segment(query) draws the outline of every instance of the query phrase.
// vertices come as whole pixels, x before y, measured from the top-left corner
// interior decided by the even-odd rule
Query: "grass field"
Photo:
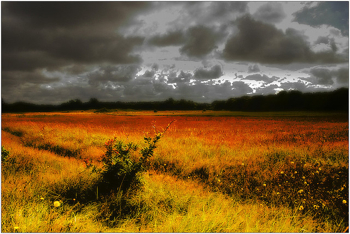
[[[279,112],[177,111],[140,111],[116,110],[103,113],[89,111],[44,113],[2,114],[2,207],[2,232],[342,232],[348,229],[348,166],[349,160],[348,115],[339,113]],[[151,137],[173,122],[158,142],[153,154],[145,164],[148,169],[138,174],[142,183],[127,190],[118,189],[108,190],[101,185],[103,164],[108,141],[113,138],[126,144],[132,142],[140,148],[148,147],[143,137]],[[138,163],[141,156],[139,150],[131,154],[131,159]]]

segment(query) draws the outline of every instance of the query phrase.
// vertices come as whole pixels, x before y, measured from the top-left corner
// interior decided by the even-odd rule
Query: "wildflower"
[[[284,174],[284,172],[282,171],[279,173]]]
[[[277,196],[278,195],[281,193],[277,192]]]
[[[42,200],[44,200],[44,198],[42,197],[39,198]]]
[[[292,164],[294,164],[293,160],[291,163]]]
[[[345,200],[343,200],[342,203],[345,204],[348,202]]]
[[[318,205],[314,205],[314,208],[317,209],[320,207]]]
[[[17,226],[14,227],[15,231],[16,230],[20,228]]]
[[[304,208],[305,207],[301,206],[300,205],[299,210],[303,210]]]
[[[319,171],[321,171],[321,168],[319,168]]]
[[[306,180],[304,183],[305,184],[307,184]]]
[[[303,193],[304,192],[302,188],[301,190],[298,191],[298,193]]]
[[[304,175],[302,178],[305,179]]]
[[[54,207],[60,207],[61,205],[62,204],[58,201],[55,201],[54,203]]]
[[[242,163],[242,166],[244,166],[244,163]]]
[[[218,183],[219,182],[222,180],[218,179]]]
[[[297,171],[293,172],[296,174],[297,174]]]
[[[266,184],[264,182],[263,186],[266,187]]]

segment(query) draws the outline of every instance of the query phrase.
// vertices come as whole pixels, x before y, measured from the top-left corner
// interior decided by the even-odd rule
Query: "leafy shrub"
[[[120,141],[115,138],[108,140],[105,144],[106,152],[103,157],[102,161],[104,165],[100,172],[101,174],[101,186],[106,189],[110,190],[121,191],[126,191],[133,187],[138,186],[141,182],[140,173],[146,170],[149,163],[149,158],[152,157],[157,143],[170,126],[172,122],[163,131],[159,132],[154,127],[155,131],[155,135],[153,138],[149,137],[144,137],[145,142],[147,146],[141,149],[139,152],[142,156],[137,160],[133,159],[132,156],[137,151],[139,147],[135,144],[131,142],[126,144]]]
[[[9,151],[7,150],[2,146],[1,147],[1,162],[3,163],[7,162],[6,161],[9,156]]]

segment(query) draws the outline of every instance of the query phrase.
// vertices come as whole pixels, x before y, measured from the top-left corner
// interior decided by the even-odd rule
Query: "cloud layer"
[[[170,97],[205,102],[245,95],[276,93],[281,90],[320,91],[349,86],[348,45],[348,2],[218,2],[2,2],[2,97],[7,102],[24,101],[39,103],[57,103],[77,98],[86,101],[93,97],[106,101],[142,101],[163,100]]]

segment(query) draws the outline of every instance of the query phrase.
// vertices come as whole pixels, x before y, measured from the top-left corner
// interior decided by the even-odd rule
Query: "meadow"
[[[241,112],[219,111],[157,111],[110,110],[106,111],[84,111],[11,114],[2,114],[2,159],[1,166],[2,232],[343,232],[348,230],[349,125],[347,113],[295,112]],[[140,162],[145,169],[137,173],[138,183],[122,190],[125,176],[122,181],[106,173],[106,157],[110,154],[129,155],[123,159],[130,168]],[[160,137],[146,161],[141,159],[156,136]],[[137,149],[128,151],[128,145],[137,145]],[[118,150],[112,145],[116,142],[121,142]]]

